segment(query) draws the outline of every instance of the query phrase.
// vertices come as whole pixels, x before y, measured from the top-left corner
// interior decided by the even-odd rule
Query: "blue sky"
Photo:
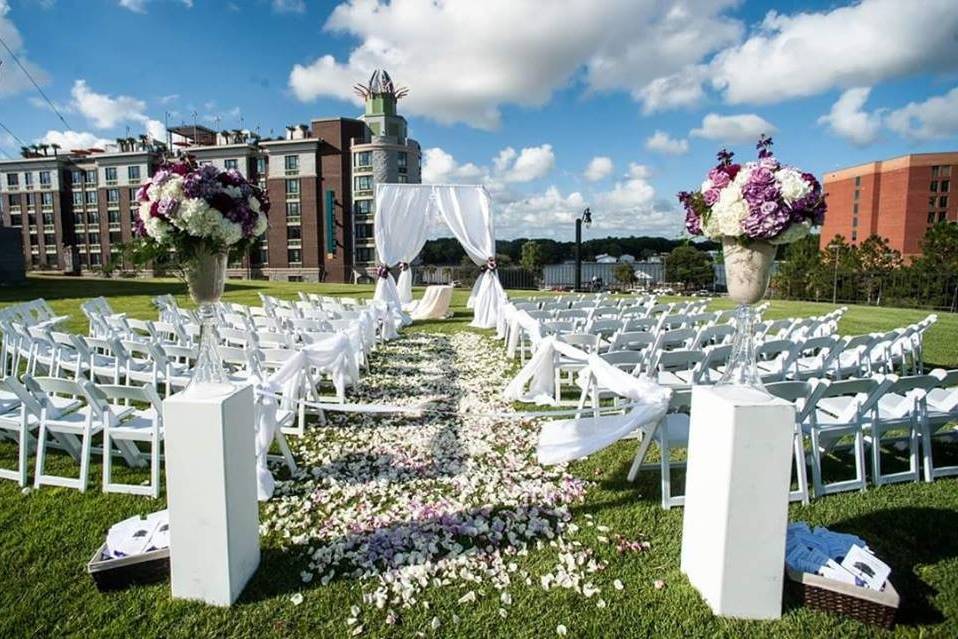
[[[425,0],[331,2],[275,0],[0,0],[0,36],[28,67],[67,121],[61,123],[5,52],[0,50],[0,121],[21,140],[89,143],[130,133],[160,132],[167,112],[171,124],[193,120],[213,126],[281,132],[284,125],[322,116],[359,114],[350,87],[381,65],[411,93],[400,105],[424,151],[425,177],[432,181],[485,183],[495,198],[499,237],[569,236],[571,220],[586,205],[595,213],[595,236],[642,234],[678,236],[682,226],[674,192],[700,184],[718,148],[728,147],[749,159],[756,134],[771,130],[779,158],[821,175],[829,169],[906,153],[958,149],[958,5],[952,0],[923,0],[921,11],[904,11],[898,0],[739,2],[735,0],[569,0],[563,3],[516,0],[449,0],[438,4]],[[0,131],[0,150],[15,155],[20,144]]]

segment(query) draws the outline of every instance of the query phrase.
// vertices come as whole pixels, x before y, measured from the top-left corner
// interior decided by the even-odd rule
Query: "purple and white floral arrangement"
[[[814,226],[822,225],[826,207],[821,185],[813,175],[800,169],[780,163],[771,152],[772,139],[763,135],[756,146],[759,160],[742,164],[732,162],[733,153],[723,150],[717,154],[719,164],[710,171],[700,190],[679,192],[678,197],[686,212],[685,226],[690,234],[706,236],[713,239],[728,237],[738,238],[744,241],[757,240],[779,245],[794,242],[806,236]]]
[[[251,243],[265,232],[270,203],[264,191],[251,183],[235,169],[223,171],[212,165],[197,166],[190,158],[165,163],[160,166],[153,176],[142,183],[137,192],[136,199],[139,204],[138,214],[134,219],[134,234],[143,239],[182,250],[201,244],[211,251],[225,250]]]

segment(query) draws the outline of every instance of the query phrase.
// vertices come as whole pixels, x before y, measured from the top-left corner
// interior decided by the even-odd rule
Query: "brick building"
[[[268,191],[272,205],[266,236],[241,263],[231,264],[232,277],[258,277],[278,280],[350,282],[359,274],[370,274],[375,265],[372,231],[376,182],[420,182],[420,144],[407,137],[406,119],[396,113],[396,104],[405,92],[395,88],[386,72],[377,72],[362,90],[366,111],[358,118],[324,118],[286,128],[283,139],[263,139],[247,130],[217,131],[196,124],[170,127],[166,143],[145,139],[123,139],[106,149],[61,150],[44,145],[25,150],[25,157],[0,162],[0,225],[20,228],[27,269],[85,273],[101,268],[121,243],[130,241],[136,189],[142,180],[151,175],[169,148],[193,155],[198,162],[236,170]]]
[[[900,251],[904,257],[920,255],[922,240],[927,230],[935,224],[958,221],[958,199],[952,187],[958,177],[958,152],[909,155],[860,165],[826,173],[824,179],[824,187],[828,209],[820,240],[822,248],[837,234],[843,235],[851,244],[858,244],[873,234],[888,239],[890,246]]]

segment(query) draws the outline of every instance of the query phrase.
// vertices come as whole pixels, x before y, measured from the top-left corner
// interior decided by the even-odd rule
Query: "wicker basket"
[[[169,548],[156,550],[134,556],[118,558],[107,558],[106,553],[105,542],[96,552],[87,565],[87,570],[99,591],[106,591],[122,589],[132,585],[155,583],[169,578],[170,571]]]
[[[793,571],[786,568],[786,575],[789,581],[790,589],[804,605],[814,609],[844,615],[865,623],[890,628],[894,625],[900,601],[900,597],[890,581],[886,582],[885,587],[882,591],[878,591],[828,579],[818,575]]]

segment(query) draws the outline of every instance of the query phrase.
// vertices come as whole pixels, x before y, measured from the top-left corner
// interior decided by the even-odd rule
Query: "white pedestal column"
[[[254,395],[252,386],[246,385],[225,396],[209,399],[186,398],[181,392],[163,401],[168,505],[169,509],[172,595],[176,598],[200,600],[212,605],[227,606],[234,602],[258,566],[260,557],[254,439]]]
[[[715,614],[731,617],[758,619],[780,618],[794,420],[794,408],[792,404],[756,391],[728,386],[693,388],[681,558],[681,568]]]

